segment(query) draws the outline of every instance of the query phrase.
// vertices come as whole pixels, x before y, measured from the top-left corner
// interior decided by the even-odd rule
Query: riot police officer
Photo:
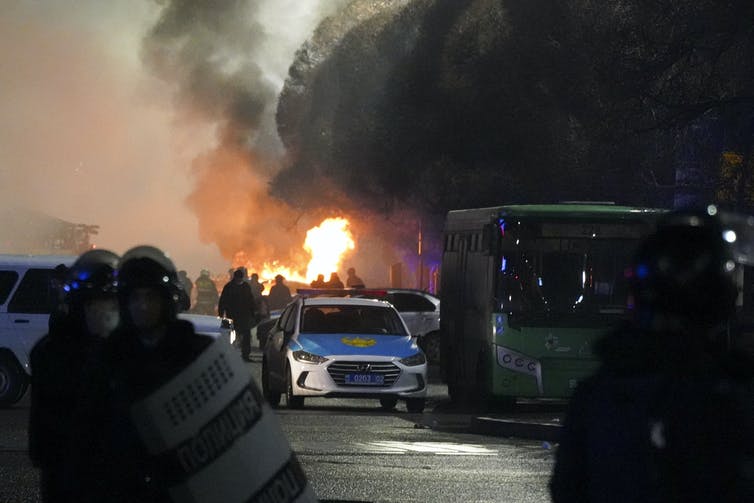
[[[676,212],[669,215],[641,245],[630,269],[634,316],[630,325],[604,337],[595,349],[603,363],[595,375],[579,384],[569,405],[550,486],[553,502],[720,501],[754,501],[754,442],[752,405],[752,364],[727,348],[725,334],[735,308],[737,267],[727,243],[734,237],[725,231],[712,208],[704,212]]]
[[[69,463],[71,446],[77,439],[73,434],[74,412],[80,401],[80,389],[85,383],[82,370],[87,359],[116,327],[119,321],[115,274],[119,257],[110,251],[98,249],[83,253],[66,272],[63,289],[66,293],[65,308],[50,327],[50,332],[37,343],[31,353],[32,376],[31,401],[29,420],[29,453],[33,463],[40,471],[42,501],[73,502],[75,475],[71,473]]]
[[[212,341],[210,337],[196,334],[191,323],[176,318],[182,288],[172,261],[159,249],[149,246],[138,246],[126,252],[122,257],[118,270],[118,293],[122,322],[121,327],[106,341],[92,374],[86,413],[82,415],[88,423],[89,435],[95,437],[95,443],[85,456],[90,472],[82,500],[143,502],[170,501],[165,486],[157,475],[157,468],[138,432],[138,418],[131,416],[131,406],[158,388],[192,362]]]

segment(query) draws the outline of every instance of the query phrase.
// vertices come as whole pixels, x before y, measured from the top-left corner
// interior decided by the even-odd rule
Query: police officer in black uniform
[[[89,436],[95,440],[83,452],[82,463],[89,471],[81,496],[82,501],[151,502],[170,501],[165,484],[161,482],[158,462],[150,457],[131,416],[131,406],[156,390],[192,362],[213,341],[210,337],[196,334],[192,324],[177,318],[177,305],[180,300],[180,285],[173,262],[159,249],[149,246],[138,246],[125,253],[119,266],[118,275],[122,325],[107,341],[92,369],[87,403],[81,414]]]
[[[70,470],[70,448],[78,440],[73,434],[74,412],[80,401],[80,390],[84,383],[82,369],[90,356],[116,327],[120,318],[116,293],[115,273],[119,257],[110,251],[98,249],[83,253],[66,273],[63,289],[67,292],[65,309],[60,311],[48,334],[35,345],[30,356],[32,370],[31,402],[29,420],[29,453],[33,463],[40,471],[42,502],[60,502],[73,501],[73,486],[76,476]]]
[[[631,269],[631,291],[635,305],[633,324],[606,336],[595,348],[603,363],[595,375],[579,384],[569,404],[550,486],[553,502],[735,502],[754,501],[754,398],[752,382],[753,361],[726,346],[726,331],[735,309],[737,264],[733,261],[728,243],[734,236],[724,233],[713,206],[707,212],[678,212],[669,215],[640,247]]]

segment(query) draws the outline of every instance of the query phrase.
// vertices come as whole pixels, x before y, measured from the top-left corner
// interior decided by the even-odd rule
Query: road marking
[[[355,444],[369,453],[376,454],[403,454],[420,452],[422,453],[440,455],[461,455],[486,456],[497,455],[497,451],[485,447],[477,444],[469,444],[442,442],[410,442],[388,441],[377,441],[373,442],[360,442]]]

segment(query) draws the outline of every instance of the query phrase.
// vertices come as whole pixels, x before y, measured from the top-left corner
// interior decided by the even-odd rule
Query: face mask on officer
[[[90,300],[84,304],[84,310],[86,325],[89,332],[94,335],[105,338],[118,326],[120,320],[119,309],[117,298],[113,297],[109,298],[106,297]]]

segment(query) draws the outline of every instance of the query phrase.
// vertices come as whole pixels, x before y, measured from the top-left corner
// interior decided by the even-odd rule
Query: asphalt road
[[[487,502],[549,502],[546,486],[552,467],[554,451],[551,443],[540,439],[525,439],[472,433],[471,425],[477,413],[449,409],[446,388],[435,379],[430,379],[428,409],[422,414],[409,414],[401,403],[391,412],[381,411],[377,400],[307,399],[304,410],[288,410],[283,406],[275,411],[287,438],[298,457],[317,496],[325,501],[414,502],[444,501]],[[37,502],[38,474],[29,463],[26,451],[26,426],[29,404],[28,395],[16,406],[0,411],[0,503]],[[561,409],[525,407],[512,417],[527,420],[558,420]],[[256,353],[248,368],[258,381],[260,373],[260,355]]]

